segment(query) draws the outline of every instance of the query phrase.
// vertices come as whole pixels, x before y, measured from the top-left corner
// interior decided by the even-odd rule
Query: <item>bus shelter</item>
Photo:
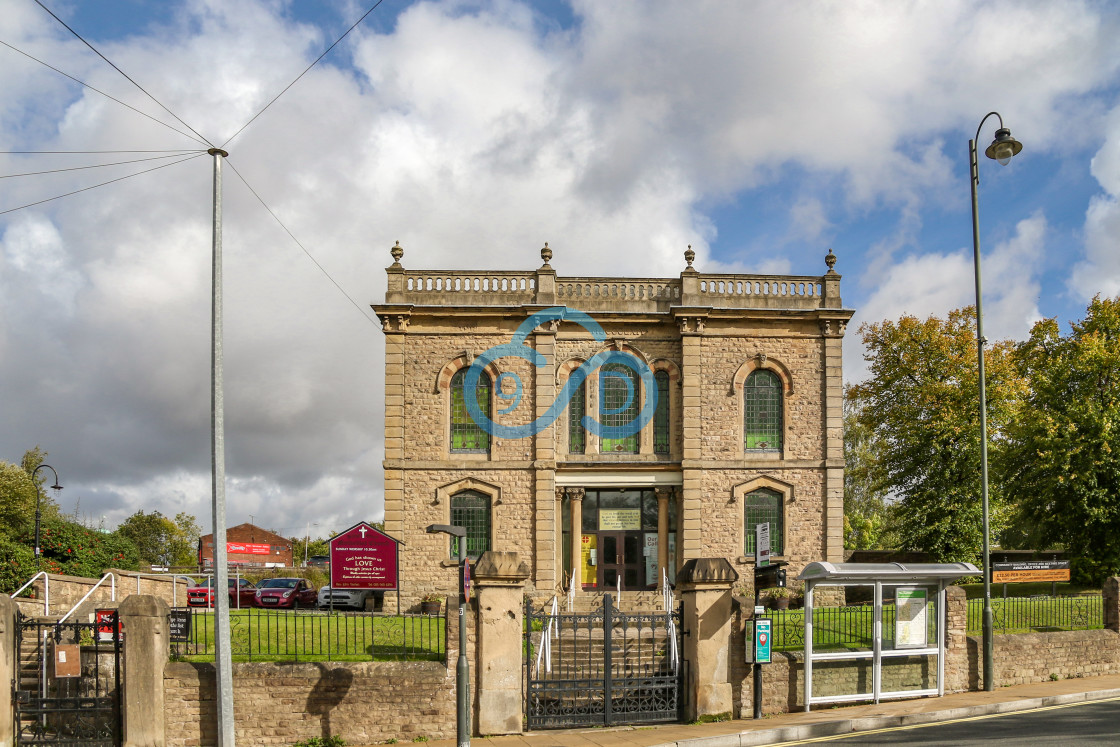
[[[804,703],[806,712],[816,704],[944,695],[945,626],[945,588],[960,577],[981,575],[981,571],[971,563],[926,564],[812,562],[797,577],[805,583],[804,637],[805,645]],[[814,607],[814,595],[822,587],[861,587],[871,602],[870,606]]]

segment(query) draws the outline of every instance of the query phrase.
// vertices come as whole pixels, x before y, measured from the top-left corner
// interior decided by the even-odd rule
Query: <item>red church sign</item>
[[[329,540],[331,587],[339,589],[369,589],[398,590],[398,541],[365,522],[361,522]]]

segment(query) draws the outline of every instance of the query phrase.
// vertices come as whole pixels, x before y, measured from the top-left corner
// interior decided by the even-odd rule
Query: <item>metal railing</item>
[[[34,575],[31,579],[9,596],[13,599],[26,590],[41,576],[44,578],[44,596],[43,600],[44,610],[43,612],[44,616],[49,615],[49,596],[50,592],[49,579],[49,573],[41,571]]]
[[[1103,629],[1103,597],[1098,595],[1013,597],[992,599],[993,619],[993,630],[997,633],[1012,633],[1099,629]],[[967,634],[980,635],[982,631],[983,599],[968,599]]]
[[[446,661],[446,615],[319,612],[254,609],[230,611],[230,652],[233,657],[245,661],[356,660],[423,660]],[[188,640],[172,642],[172,656],[205,659],[214,656],[214,612],[211,608],[185,608],[190,616]]]
[[[116,601],[116,584],[115,575],[111,572],[105,574],[77,603],[73,605],[69,611],[58,621],[57,625],[61,625],[90,597],[107,579],[110,581],[111,593],[111,601]]]

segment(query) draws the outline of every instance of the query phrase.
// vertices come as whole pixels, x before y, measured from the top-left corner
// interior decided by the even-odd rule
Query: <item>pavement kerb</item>
[[[767,729],[749,730],[731,734],[691,738],[657,744],[651,747],[752,747],[864,731],[902,726],[911,726],[972,717],[1020,711],[1029,709],[1120,697],[1120,688],[973,705],[929,712],[844,719],[808,724],[783,726]]]

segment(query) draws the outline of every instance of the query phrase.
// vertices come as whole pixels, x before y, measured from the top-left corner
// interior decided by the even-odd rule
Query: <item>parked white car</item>
[[[342,608],[365,609],[366,600],[375,597],[375,592],[371,590],[343,589],[334,590],[328,585],[320,588],[317,600],[317,608],[324,609],[331,607],[333,597],[333,607],[337,609]]]

